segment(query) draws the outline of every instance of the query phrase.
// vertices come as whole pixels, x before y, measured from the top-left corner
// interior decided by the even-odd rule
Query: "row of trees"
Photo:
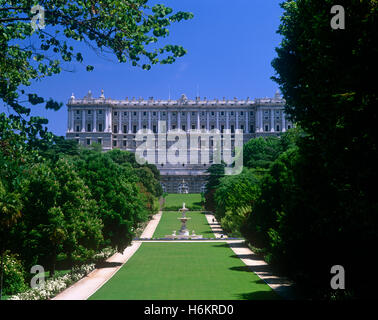
[[[244,168],[240,175],[224,176],[224,164],[210,166],[209,171],[210,174],[206,188],[205,199],[206,197],[206,209],[214,212],[221,223],[224,230],[230,234],[237,236],[241,235],[250,215],[255,209],[258,202],[264,197],[261,187],[270,176],[270,168],[280,157],[284,153],[295,148],[295,142],[299,135],[299,129],[294,129],[284,134],[279,138],[275,136],[265,138],[261,137],[248,141],[243,147],[243,156]]]
[[[244,163],[248,168],[238,177],[217,178],[213,175],[208,193],[210,209],[215,210],[227,228],[244,234],[254,246],[259,248],[269,262],[273,263],[297,282],[308,296],[319,298],[373,297],[377,279],[370,277],[378,267],[375,256],[378,233],[378,203],[376,192],[378,154],[377,141],[377,91],[374,79],[378,71],[377,55],[378,51],[378,39],[374,33],[377,29],[378,6],[375,0],[363,1],[344,0],[337,3],[345,8],[346,29],[331,29],[330,22],[333,16],[330,12],[334,4],[333,0],[289,0],[281,4],[284,10],[279,31],[283,39],[272,64],[278,75],[273,79],[278,82],[287,104],[286,112],[303,132],[297,134],[293,145],[288,144],[280,149],[282,137],[279,141],[268,140],[248,143],[245,148],[246,156]],[[335,265],[342,265],[345,271],[345,290],[333,290],[330,285],[331,269]],[[261,142],[263,149],[255,148]],[[219,185],[214,189],[217,179]],[[254,148],[254,154],[248,154]]]
[[[55,143],[41,150],[35,155],[29,154],[28,160],[20,159],[24,164],[17,174],[9,168],[15,161],[11,153],[7,154],[7,148],[3,147],[0,153],[2,172],[0,183],[1,237],[1,252],[4,259],[5,251],[8,255],[17,254],[21,262],[24,270],[29,270],[32,265],[40,264],[53,275],[56,267],[69,268],[88,261],[96,252],[106,247],[111,247],[121,252],[129,245],[139,226],[158,210],[158,199],[162,194],[158,172],[147,165],[143,166],[137,164],[132,154],[118,150],[102,153],[99,148],[79,149],[74,141],[65,141],[61,138],[55,138]],[[6,280],[5,293],[14,293],[15,288]]]

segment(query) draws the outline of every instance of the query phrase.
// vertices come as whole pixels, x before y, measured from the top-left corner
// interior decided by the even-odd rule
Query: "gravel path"
[[[293,283],[289,279],[275,275],[271,267],[262,259],[251,250],[249,248],[244,241],[226,241],[235,254],[242,260],[249,269],[260,277],[264,281],[278,294],[285,299],[295,299],[296,295],[293,288]],[[206,213],[206,218],[214,233],[217,239],[218,238],[222,237],[227,238],[222,229],[219,223],[213,214]]]

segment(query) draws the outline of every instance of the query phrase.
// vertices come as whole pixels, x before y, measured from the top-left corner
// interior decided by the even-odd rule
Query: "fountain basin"
[[[194,239],[201,239],[204,237],[201,235],[166,235],[165,238],[170,239],[189,239],[187,240]]]

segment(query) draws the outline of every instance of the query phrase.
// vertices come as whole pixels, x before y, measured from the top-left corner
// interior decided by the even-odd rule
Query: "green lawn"
[[[184,201],[185,202],[185,206],[191,210],[200,210],[202,209],[201,204],[201,194],[168,194],[165,199],[164,210],[167,211],[172,211],[177,210],[182,207]]]
[[[181,227],[181,222],[177,219],[182,216],[179,212],[173,212],[175,211],[167,212],[165,211],[154,233],[153,238],[163,238],[167,235],[171,235],[175,229],[177,235]],[[193,229],[197,235],[203,235],[204,238],[214,238],[214,235],[206,219],[205,214],[197,211],[187,211],[186,216],[191,218],[187,223],[187,227],[191,235]]]
[[[123,267],[89,299],[94,300],[103,300],[107,299],[118,300],[156,300],[160,299],[165,300],[175,299],[180,300],[215,300],[254,299],[275,299],[279,297],[258,276],[251,272],[247,271],[247,268],[241,260],[235,256],[233,252],[226,243],[143,243],[138,250]]]

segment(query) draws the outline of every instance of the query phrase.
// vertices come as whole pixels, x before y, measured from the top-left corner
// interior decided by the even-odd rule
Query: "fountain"
[[[186,222],[191,218],[186,217],[186,211],[188,211],[189,210],[185,207],[185,203],[183,203],[183,207],[180,209],[178,210],[182,213],[182,217],[177,219],[181,220],[182,225],[180,231],[179,230],[179,235],[189,236],[189,232],[186,226]]]
[[[167,235],[166,238],[170,238],[175,239],[175,238],[180,239],[198,239],[202,238],[202,235],[196,235],[193,229],[192,234],[190,234],[188,228],[187,230],[186,222],[191,219],[190,217],[186,217],[186,212],[190,210],[189,209],[185,207],[185,203],[183,203],[183,207],[178,210],[182,213],[182,217],[178,218],[181,222],[181,227],[178,235],[176,235],[176,231],[174,231],[172,235]]]

